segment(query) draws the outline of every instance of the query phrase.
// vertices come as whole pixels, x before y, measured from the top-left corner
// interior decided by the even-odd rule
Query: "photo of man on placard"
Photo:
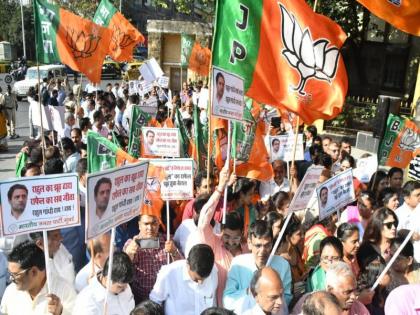
[[[223,102],[223,98],[225,89],[225,79],[222,73],[220,72],[219,71],[216,75],[216,80],[215,78],[216,84],[216,97],[217,105],[218,105]]]
[[[94,188],[94,198],[96,206],[96,210],[95,212],[98,219],[102,219],[107,209],[110,200],[111,194],[112,184],[111,179],[107,178],[108,177],[104,177],[100,179],[99,179]]]
[[[329,191],[327,187],[323,187],[320,191],[319,197],[321,202],[321,207],[322,209],[326,208],[328,201],[328,195]]]
[[[11,186],[7,194],[9,203],[11,207],[11,214],[17,221],[23,213],[26,207],[28,196],[28,191],[27,187],[21,184],[16,184],[12,186]]]
[[[145,154],[153,155],[156,154],[157,151],[155,145],[155,132],[151,130],[147,130],[145,136]]]

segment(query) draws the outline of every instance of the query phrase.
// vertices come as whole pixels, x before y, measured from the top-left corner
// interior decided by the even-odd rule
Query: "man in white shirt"
[[[108,294],[106,314],[129,315],[135,306],[133,294],[129,285],[133,278],[133,267],[130,259],[127,254],[121,252],[113,254],[113,262],[112,266],[111,279],[108,278],[109,260],[106,261],[103,271],[93,278],[90,284],[80,292],[76,300],[75,306],[73,311],[73,315],[95,315],[103,313],[106,296]],[[112,281],[108,292],[107,287],[109,279]]]
[[[73,285],[75,277],[74,265],[72,256],[62,243],[63,238],[59,229],[53,230],[47,232],[48,238],[48,247],[50,259],[50,272],[57,276],[65,280],[68,284]],[[30,233],[30,237],[37,246],[43,250],[44,246],[42,232],[33,232],[35,233]]]
[[[65,116],[65,120],[64,127],[62,135],[62,138],[67,137],[67,138],[71,138],[71,131],[76,122],[74,115],[75,114],[70,113],[66,113]]]
[[[401,207],[397,208],[395,212],[398,218],[399,223],[398,226],[398,230],[413,230],[415,231],[412,238],[413,242],[414,250],[414,258],[417,263],[420,263],[420,198],[420,182],[416,181],[409,181],[404,184],[402,191],[402,194],[404,198],[404,203]]]
[[[100,271],[104,268],[105,263],[109,256],[110,238],[110,233],[106,233],[92,240],[93,244],[93,253],[94,251],[93,262],[92,260],[81,269],[76,276],[75,281],[75,288],[78,293],[83,289],[89,285],[89,281]],[[93,271],[92,268],[92,263],[93,265]]]
[[[79,161],[81,157],[79,151],[78,153],[75,145],[71,139],[66,137],[61,139],[63,154],[64,158],[65,158],[63,167],[65,173],[75,173],[76,171],[77,162]]]
[[[207,244],[199,244],[192,247],[187,260],[180,260],[162,267],[158,274],[156,282],[150,294],[150,299],[160,304],[164,303],[165,315],[194,315],[199,314],[206,309],[216,305],[216,291],[218,282],[217,277],[217,269],[214,263],[214,255],[212,250]]]
[[[31,242],[27,241],[20,244],[13,249],[8,258],[8,268],[12,282],[6,289],[1,302],[0,313],[10,315],[39,315],[43,314],[64,315],[70,315],[73,309],[76,296],[74,289],[66,282],[62,280],[52,273],[48,273],[49,282],[47,291],[47,276],[45,266],[44,253],[38,246]],[[52,294],[47,294],[49,290]]]
[[[287,307],[283,295],[284,292],[282,282],[276,271],[269,267],[264,267],[255,272],[250,284],[249,293],[241,302],[239,308],[234,310],[236,314],[258,315],[273,314],[279,315],[282,314],[287,314]]]
[[[94,122],[92,126],[92,131],[93,131],[99,134],[104,137],[107,137],[108,135],[108,131],[106,127],[104,125],[104,116],[101,110],[98,110],[94,112],[93,117]]]
[[[289,180],[285,176],[286,171],[286,167],[285,163],[281,160],[277,160],[272,163],[273,171],[275,177],[265,182],[261,182],[259,191],[260,193],[261,199],[267,200],[271,196],[280,191],[289,192],[290,190],[290,184]]]

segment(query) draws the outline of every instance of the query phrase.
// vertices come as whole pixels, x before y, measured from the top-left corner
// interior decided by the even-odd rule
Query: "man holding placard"
[[[43,251],[35,244],[31,242],[25,242],[18,245],[13,249],[8,258],[8,268],[12,283],[7,287],[2,299],[0,310],[1,314],[14,315],[47,314],[60,315],[70,315],[74,305],[76,294],[73,288],[68,284],[53,274],[48,274],[48,289],[47,286],[47,276],[45,260]]]

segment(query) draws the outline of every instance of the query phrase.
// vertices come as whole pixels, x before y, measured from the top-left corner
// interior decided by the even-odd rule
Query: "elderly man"
[[[280,191],[289,192],[290,190],[290,183],[286,175],[286,163],[281,160],[275,160],[272,164],[273,172],[275,177],[265,182],[261,182],[259,192],[262,199],[267,199],[271,196]]]
[[[74,305],[76,294],[71,285],[57,277],[54,273],[49,273],[49,287],[47,291],[47,284],[44,253],[37,245],[28,241],[18,245],[13,249],[8,258],[8,268],[12,282],[6,289],[1,302],[0,313],[10,315],[33,315],[42,314],[65,315],[70,315]],[[49,290],[52,294],[47,294]]]
[[[251,280],[255,271],[265,267],[273,246],[273,239],[272,230],[266,221],[260,220],[256,220],[250,227],[248,234],[248,248],[253,253],[239,255],[233,258],[227,279],[226,285],[223,296],[223,303],[226,308],[233,309],[237,306],[241,298],[246,297],[246,292],[250,285]],[[278,274],[282,280],[286,302],[290,303],[292,296],[291,290],[292,286],[291,272],[289,263],[282,257],[275,255],[272,260],[270,265]]]
[[[287,306],[284,300],[283,287],[282,282],[276,271],[269,266],[256,270],[251,281],[248,295],[242,299],[239,307],[235,309],[235,314],[252,315],[259,315],[272,314],[274,315],[287,314]]]
[[[338,299],[332,294],[328,292],[324,291],[317,291],[307,296],[303,305],[302,311],[302,315],[324,314],[333,315],[341,315],[342,310],[341,310]]]
[[[181,260],[165,266],[160,270],[155,284],[149,298],[155,302],[164,305],[166,315],[192,315],[199,314],[206,309],[216,305],[217,269],[214,263],[214,255],[212,250],[207,244],[199,244],[192,247],[187,260]]]
[[[133,295],[129,285],[133,277],[133,267],[127,254],[123,253],[115,253],[113,256],[113,261],[111,275],[111,285],[108,292],[107,287],[109,280],[108,276],[109,264],[109,260],[106,261],[103,271],[94,277],[89,285],[80,292],[76,300],[75,307],[73,311],[73,315],[91,315],[102,314],[107,293],[108,294],[106,314],[129,315],[131,311],[135,306]]]
[[[341,315],[368,315],[370,314],[366,307],[362,303],[358,301],[356,293],[357,287],[356,279],[350,267],[347,263],[341,261],[335,263],[330,266],[326,273],[326,287],[328,292],[333,294],[337,299],[342,310]],[[302,306],[309,295],[305,294],[298,302],[295,306],[291,314],[301,314]]]
[[[136,303],[137,304],[149,298],[149,295],[156,281],[157,275],[161,267],[167,264],[167,254],[169,254],[172,261],[183,259],[183,257],[180,253],[172,240],[166,241],[165,236],[159,233],[159,222],[157,217],[153,215],[141,214],[139,221],[139,234],[127,241],[124,247],[124,251],[128,254],[133,263],[135,272],[132,284],[131,284]]]

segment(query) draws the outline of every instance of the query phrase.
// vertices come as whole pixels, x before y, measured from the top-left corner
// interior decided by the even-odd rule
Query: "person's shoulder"
[[[367,309],[365,305],[357,300],[355,300],[352,305],[351,309],[350,310],[350,315],[370,315],[370,313],[368,309]]]
[[[272,262],[272,265],[275,270],[277,265],[279,267],[281,268],[288,267],[290,268],[290,265],[288,261],[284,258],[278,255],[274,255]]]

